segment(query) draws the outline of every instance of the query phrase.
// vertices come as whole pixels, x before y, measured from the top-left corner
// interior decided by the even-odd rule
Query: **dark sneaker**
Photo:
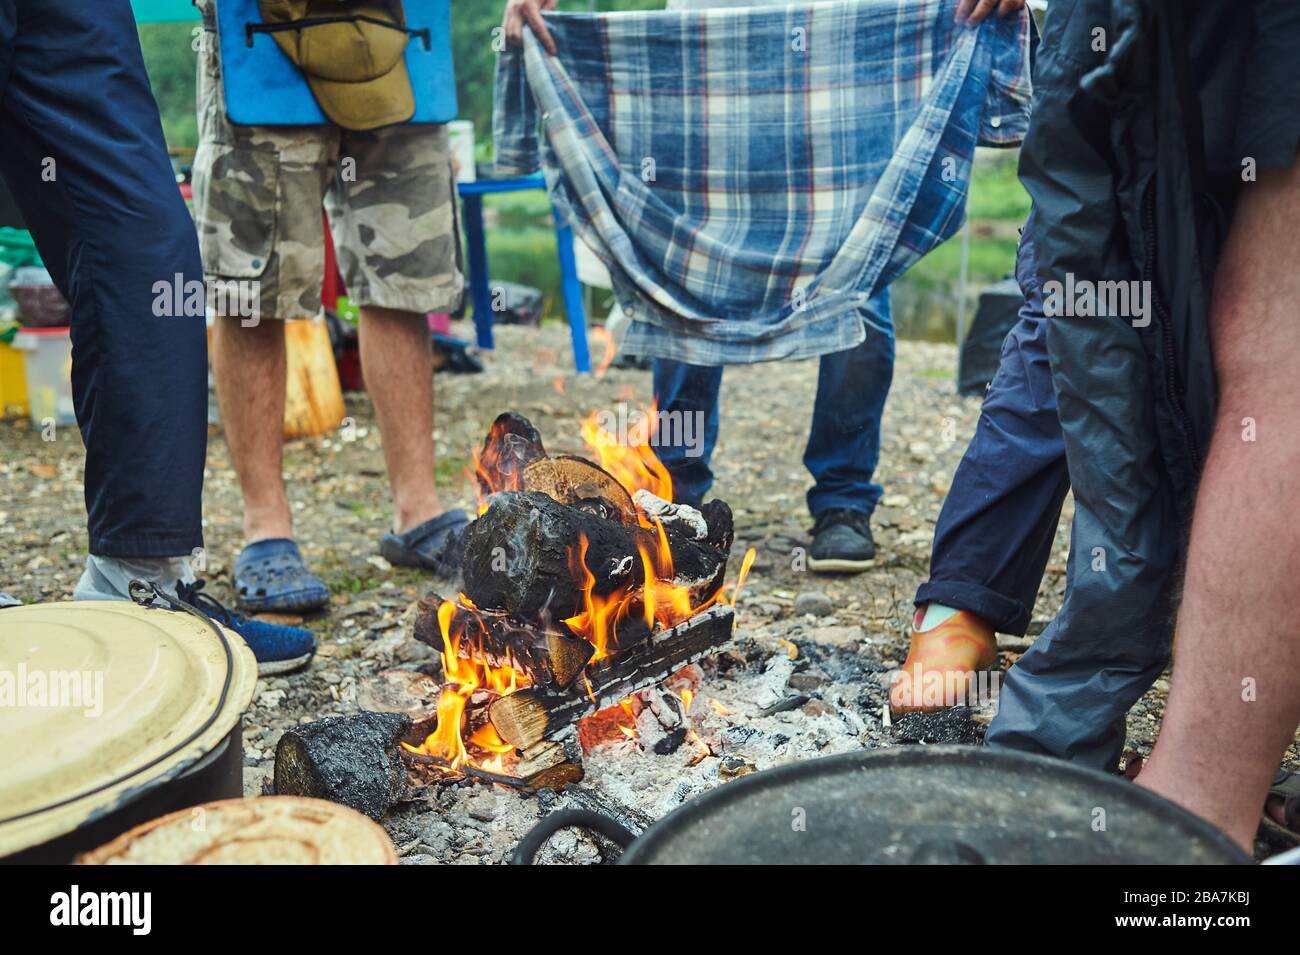
[[[258,663],[258,673],[262,676],[289,672],[300,668],[310,660],[315,650],[316,643],[314,634],[306,629],[249,619],[225,607],[209,595],[201,592],[204,581],[198,580],[191,584],[178,584],[177,595],[180,600],[206,615],[222,626],[239,634],[252,651]]]
[[[810,570],[822,573],[858,573],[870,567],[876,554],[876,548],[869,525],[869,515],[863,512],[846,509],[830,509],[816,516],[816,522],[811,532],[813,537],[808,564]]]

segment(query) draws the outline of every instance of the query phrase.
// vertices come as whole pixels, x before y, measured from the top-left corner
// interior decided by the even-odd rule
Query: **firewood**
[[[614,520],[626,525],[636,524],[636,509],[631,495],[612,475],[597,465],[583,458],[570,455],[552,455],[533,461],[524,469],[521,490],[543,493],[561,503],[579,507],[607,520]]]
[[[558,502],[541,493],[508,492],[494,495],[487,511],[466,530],[463,568],[465,593],[477,607],[507,612],[522,620],[569,618],[584,609],[585,573],[575,573],[574,563],[581,537],[587,540],[585,563],[595,578],[594,594],[606,596],[623,587],[641,588],[645,577],[640,551],[657,556],[660,541],[657,529],[625,526]],[[694,604],[703,603],[723,585],[728,553],[709,540],[703,542],[687,539],[679,530],[664,528],[672,561],[672,574],[656,560],[655,576],[688,587]],[[731,531],[719,527],[717,540],[727,541]],[[730,512],[715,510],[715,516],[729,524]]]
[[[479,453],[477,464],[477,475],[480,492],[485,496],[496,491],[521,489],[523,473],[527,465],[546,455],[541,435],[528,419],[514,412],[505,412],[495,419]]]
[[[514,771],[523,781],[524,788],[534,792],[546,789],[557,790],[582,780],[583,774],[581,751],[573,734],[562,740],[543,740],[524,750],[520,755],[520,760]]]
[[[403,714],[362,711],[354,715],[330,717],[286,730],[277,745],[274,772],[275,794],[322,798],[353,808],[377,820],[406,794],[407,770],[401,758],[398,742],[410,730],[411,720]]]
[[[643,645],[586,668],[586,679],[566,693],[549,692],[537,687],[529,687],[495,700],[489,707],[490,720],[501,738],[523,751],[549,737],[553,737],[587,713],[616,704],[634,691],[661,681],[683,667],[707,654],[730,637],[735,614],[730,606],[718,605],[701,612]]]
[[[592,645],[574,634],[557,620],[543,632],[501,613],[457,607],[453,625],[459,627],[460,639],[457,648],[459,656],[487,662],[494,666],[506,665],[526,675],[534,683],[561,688],[567,687],[584,668],[594,652]],[[413,630],[415,638],[442,653],[443,639],[437,617],[438,609],[445,601],[437,594],[431,593],[420,600]]]

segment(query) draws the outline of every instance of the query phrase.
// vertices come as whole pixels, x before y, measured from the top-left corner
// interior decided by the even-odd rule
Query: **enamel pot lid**
[[[0,610],[0,785],[0,857],[47,842],[108,814],[180,775],[220,743],[237,724],[254,691],[258,671],[252,653],[237,635],[192,613],[120,602],[86,601],[31,605]]]

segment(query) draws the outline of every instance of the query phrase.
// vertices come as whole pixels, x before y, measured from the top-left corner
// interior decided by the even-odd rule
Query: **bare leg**
[[[1138,781],[1217,825],[1249,850],[1271,778],[1300,721],[1300,603],[1295,600],[1295,582],[1300,573],[1300,528],[1291,517],[1300,495],[1300,429],[1294,417],[1300,402],[1300,268],[1300,163],[1286,171],[1265,171],[1244,192],[1215,281],[1210,321],[1221,393],[1217,426],[1198,496],[1189,549],[1185,595],[1180,613],[1171,691],[1159,739]]]
[[[270,538],[286,538],[292,535],[291,513],[282,476],[283,426],[286,383],[285,334],[281,321],[264,321],[253,327],[242,327],[237,317],[218,317],[213,333],[213,360],[219,406],[225,435],[244,497],[244,533],[247,544]]]
[[[424,315],[373,306],[362,307],[359,334],[360,352],[366,387],[372,399],[383,442],[384,455],[394,502],[393,530],[400,534],[437,515],[441,510],[435,487],[433,431],[433,370],[431,341]]]

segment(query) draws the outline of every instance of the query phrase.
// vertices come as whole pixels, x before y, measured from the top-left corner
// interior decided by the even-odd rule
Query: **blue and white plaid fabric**
[[[502,52],[497,65],[494,131],[498,168],[507,173],[532,172],[541,164],[557,211],[608,265],[620,303],[634,320],[625,347],[633,353],[707,365],[812,357],[861,343],[871,316],[865,300],[958,229],[962,220],[975,145],[1016,145],[1026,131],[1030,102],[1028,13],[967,28],[954,23],[955,0],[847,0],[774,7],[586,15],[547,14],[560,55],[549,57],[527,29],[523,49]],[[538,109],[545,135],[539,144]]]

